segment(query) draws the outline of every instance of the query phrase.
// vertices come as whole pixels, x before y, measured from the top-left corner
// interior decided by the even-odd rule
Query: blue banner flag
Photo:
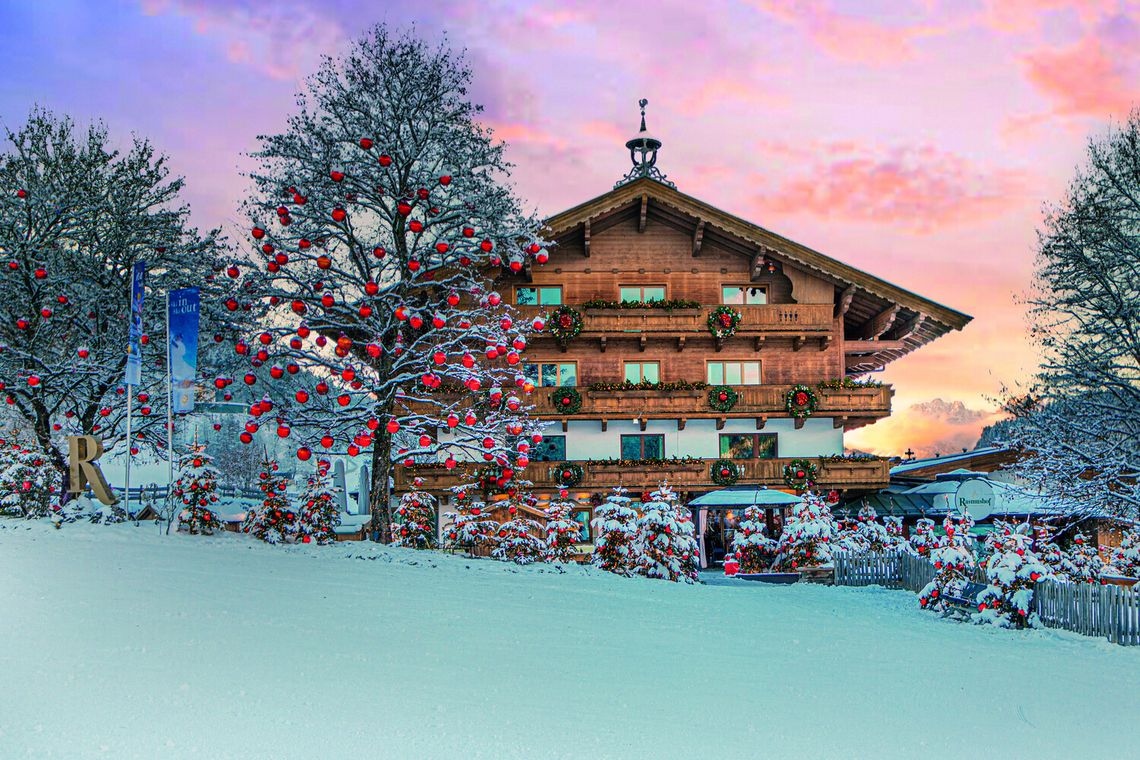
[[[177,414],[188,413],[194,410],[197,363],[200,295],[198,287],[170,291],[168,299],[168,360],[171,385],[172,411]]]
[[[146,261],[139,261],[134,264],[132,275],[130,291],[130,310],[128,332],[127,358],[125,372],[125,385],[134,386],[141,384],[142,359],[141,355],[143,328],[143,305],[146,265]]]

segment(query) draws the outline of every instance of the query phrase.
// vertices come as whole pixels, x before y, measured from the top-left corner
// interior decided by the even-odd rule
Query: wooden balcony
[[[682,309],[669,311],[661,309],[579,309],[584,323],[578,339],[598,340],[604,352],[607,341],[636,339],[644,342],[650,339],[678,339],[678,350],[683,350],[686,341],[696,338],[712,341],[719,351],[722,341],[713,339],[707,328],[708,315],[715,305],[700,309]],[[821,348],[827,347],[832,332],[834,307],[830,304],[770,304],[735,307],[743,314],[734,337],[725,340],[750,340],[759,348],[768,337],[792,338],[794,350],[798,350],[810,339],[817,340]],[[522,318],[532,320],[535,316],[549,314],[555,307],[519,306],[518,310]],[[552,339],[547,332],[534,335],[531,341]]]
[[[554,389],[544,388],[536,389],[530,398],[535,406],[531,416],[565,422],[577,419],[603,421],[629,419],[676,419],[681,430],[688,419],[717,419],[722,425],[725,419],[756,418],[758,429],[762,429],[769,418],[788,418],[785,401],[792,385],[751,385],[734,387],[740,398],[729,412],[717,412],[708,406],[708,390],[638,391],[602,391],[581,387],[577,388],[582,398],[582,409],[574,415],[563,415],[552,400]],[[893,389],[889,386],[863,388],[815,389],[819,400],[815,416],[832,418],[835,426],[853,429],[890,415]]]
[[[665,480],[677,491],[704,491],[717,489],[710,476],[711,459],[646,464],[630,467],[604,463],[581,463],[585,477],[574,488],[601,491],[620,485],[635,491],[649,490]],[[884,460],[833,460],[813,459],[819,469],[816,490],[865,491],[878,490],[889,485],[889,463]],[[419,466],[415,472],[401,467],[396,468],[396,491],[407,491],[414,476],[423,478],[425,490],[439,493],[471,481],[460,467],[450,471],[441,466]],[[744,469],[737,485],[761,485],[778,488],[786,488],[783,478],[783,467],[791,462],[791,458],[736,460]],[[532,482],[535,490],[555,490],[559,488],[560,462],[539,462],[528,465],[520,477]]]

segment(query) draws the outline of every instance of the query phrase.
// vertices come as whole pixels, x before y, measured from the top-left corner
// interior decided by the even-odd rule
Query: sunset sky
[[[130,2],[0,0],[0,118],[5,127],[17,128],[35,103],[86,121],[101,117],[119,139],[133,131],[152,138],[189,182],[187,196],[200,226],[232,226],[245,183],[239,174],[258,134],[281,130],[301,79],[374,21],[406,26],[433,40],[446,32],[455,47],[466,47],[476,74],[475,98],[486,106],[486,120],[509,145],[519,192],[545,216],[607,191],[628,167],[622,144],[637,127],[637,98],[648,97],[650,129],[664,141],[658,164],[683,191],[976,318],[964,332],[938,340],[879,375],[896,387],[893,418],[849,435],[849,446],[882,453],[951,451],[972,446],[1002,384],[1023,379],[1035,364],[1017,297],[1029,284],[1042,205],[1061,197],[1088,140],[1140,100],[1140,2],[1037,0],[822,2],[803,0],[524,3],[493,0],[411,3],[370,0],[146,0]]]

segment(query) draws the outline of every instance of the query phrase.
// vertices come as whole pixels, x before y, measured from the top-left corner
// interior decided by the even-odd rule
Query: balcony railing
[[[615,336],[627,333],[668,336],[690,333],[707,333],[708,314],[715,305],[704,309],[683,309],[667,311],[662,309],[578,309],[584,319],[581,334],[588,337]],[[769,304],[734,307],[743,315],[735,334],[740,335],[758,335],[770,333],[796,335],[827,334],[833,327],[833,306],[829,304]],[[541,314],[548,314],[554,307],[521,306],[517,309],[528,321]]]
[[[620,485],[633,490],[644,490],[656,487],[664,479],[675,489],[686,491],[718,489],[711,476],[712,459],[640,463],[635,467],[599,462],[580,462],[584,473],[581,482],[573,487],[583,489],[604,490]],[[884,460],[834,460],[827,458],[807,458],[818,467],[816,490],[878,490],[889,485],[889,463]],[[459,467],[450,471],[442,466],[419,466],[414,472],[403,467],[396,470],[396,491],[408,490],[414,476],[422,477],[425,490],[440,492],[472,481],[471,477]],[[783,475],[784,467],[792,462],[792,458],[733,460],[743,469],[737,485],[761,485],[779,488],[787,487]],[[537,462],[526,466],[520,477],[533,483],[535,490],[553,490],[559,488],[563,462]]]

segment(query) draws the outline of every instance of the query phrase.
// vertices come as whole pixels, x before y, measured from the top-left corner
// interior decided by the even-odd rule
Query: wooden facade
[[[547,329],[532,336],[523,359],[538,380],[529,400],[535,415],[550,422],[545,437],[565,439],[560,450],[582,467],[583,477],[574,487],[600,497],[618,484],[640,493],[666,480],[687,499],[716,488],[711,465],[727,451],[740,468],[739,482],[786,489],[785,464],[805,458],[818,468],[817,489],[854,493],[879,490],[890,482],[886,461],[843,458],[843,432],[889,416],[893,390],[888,386],[851,387],[838,381],[879,368],[947,332],[963,328],[970,318],[719,210],[652,178],[639,178],[549,219],[550,262],[515,273],[504,270],[496,286],[525,320],[549,315],[561,305],[578,311],[583,325],[577,337],[561,342]],[[638,390],[590,387],[599,384],[619,384],[631,376],[660,383],[731,385],[739,399],[727,412],[711,408],[706,387]],[[446,497],[446,489],[469,477],[463,471],[428,465],[397,473],[396,490],[407,489],[413,476],[421,477],[426,488]],[[558,490],[562,466],[556,460],[531,462],[521,474],[540,494]],[[659,436],[652,449],[661,456],[629,466],[604,461],[621,459],[630,439],[640,434]],[[789,414],[785,400],[796,383],[811,387],[819,401],[807,422]],[[717,339],[708,327],[710,311],[728,304],[742,317],[733,335]],[[652,298],[675,302],[677,308],[613,308],[631,293],[653,293]],[[565,415],[554,393],[569,384],[580,394],[581,408]],[[749,432],[773,436],[744,457],[732,442],[747,439]]]

